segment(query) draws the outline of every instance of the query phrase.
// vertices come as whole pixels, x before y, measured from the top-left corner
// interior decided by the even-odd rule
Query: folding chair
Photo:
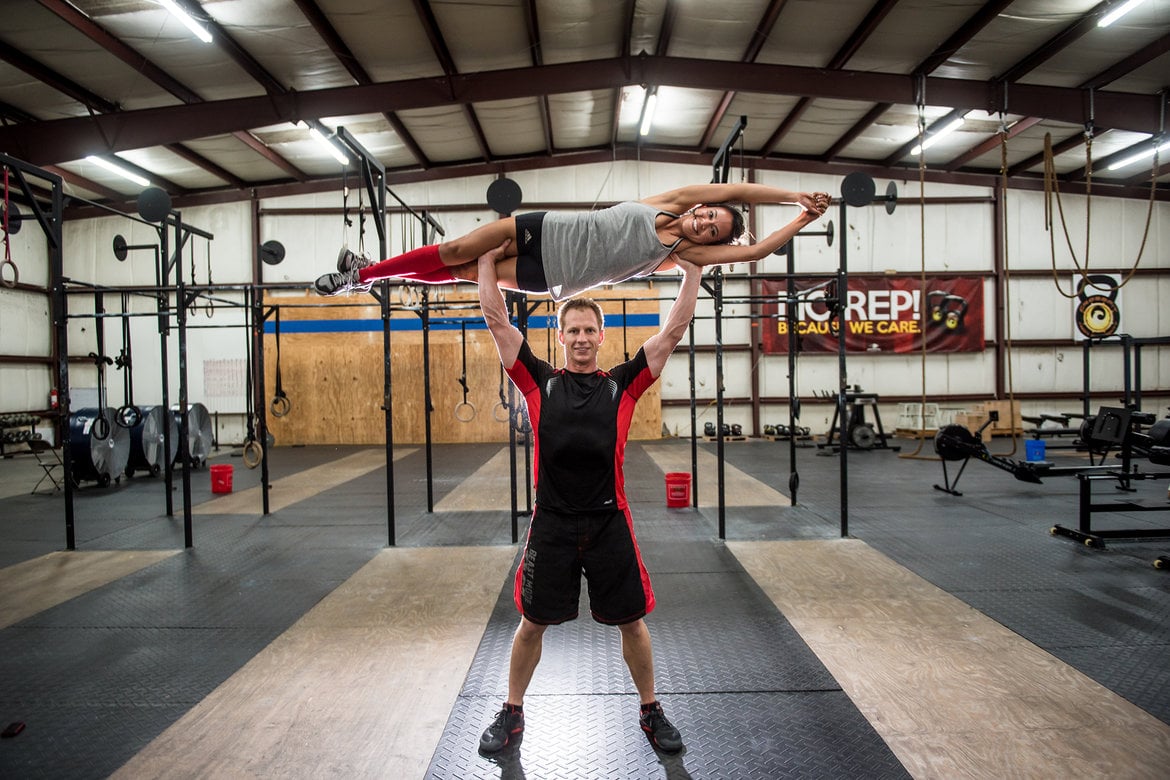
[[[52,493],[60,491],[63,487],[53,473],[56,469],[63,467],[63,463],[55,449],[46,440],[29,440],[27,443],[30,449],[44,473],[31,492],[36,495],[42,483],[47,480],[51,482],[53,488]]]

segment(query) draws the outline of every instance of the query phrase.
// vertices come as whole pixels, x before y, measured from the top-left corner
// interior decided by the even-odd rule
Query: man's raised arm
[[[478,280],[480,292],[480,305],[485,321],[497,347],[501,361],[505,368],[511,368],[516,361],[523,342],[523,335],[510,321],[503,293],[498,286],[496,263],[508,244],[507,240],[503,245],[486,253],[478,259]]]
[[[659,332],[646,341],[643,347],[651,374],[655,377],[660,376],[668,358],[680,342],[685,334],[694,314],[701,277],[701,267],[677,258],[677,266],[685,272],[676,298]]]

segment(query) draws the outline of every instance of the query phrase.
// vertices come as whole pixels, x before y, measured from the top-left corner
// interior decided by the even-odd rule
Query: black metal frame
[[[58,175],[0,152],[0,164],[14,175],[19,189],[43,233],[48,245],[48,259],[51,308],[54,329],[51,347],[55,356],[58,396],[57,439],[61,440],[63,427],[59,421],[68,419],[68,364],[67,345],[68,339],[67,322],[63,315],[66,305],[63,281],[63,254],[62,215],[64,203],[63,179]],[[76,550],[74,506],[69,477],[72,467],[72,460],[68,447],[62,447],[62,461],[65,478],[65,506],[66,546],[68,550]],[[44,209],[29,184],[29,176],[50,184],[48,209]]]

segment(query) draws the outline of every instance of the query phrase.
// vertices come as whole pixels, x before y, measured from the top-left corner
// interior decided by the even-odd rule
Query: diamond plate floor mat
[[[532,777],[597,778],[755,778],[849,776],[907,777],[902,766],[815,656],[722,544],[708,540],[667,542],[654,540],[641,545],[658,596],[658,608],[647,618],[654,644],[657,687],[667,713],[689,745],[683,754],[672,757],[654,752],[637,725],[637,697],[621,656],[619,631],[591,621],[583,596],[582,618],[546,631],[543,656],[525,700],[527,732],[519,750],[490,761],[477,753],[478,738],[505,698],[511,638],[518,618],[511,600],[511,579],[504,586],[428,772],[427,778]]]

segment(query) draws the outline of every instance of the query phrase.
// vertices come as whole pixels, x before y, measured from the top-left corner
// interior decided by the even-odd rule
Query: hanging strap
[[[124,405],[117,410],[115,420],[121,427],[132,428],[141,423],[142,415],[141,411],[134,401],[132,362],[132,347],[130,323],[127,315],[129,306],[129,293],[123,292],[121,296],[122,317],[121,319],[123,346],[114,362],[115,367],[123,372]]]
[[[291,403],[283,389],[281,367],[281,330],[280,326],[281,318],[280,309],[278,305],[274,310],[274,328],[276,355],[275,374],[275,386],[274,397],[270,406],[273,415],[279,418],[287,415],[291,410]]]
[[[207,285],[210,289],[213,285],[211,264],[210,241],[206,241],[206,259]],[[212,291],[208,289],[204,311],[205,315],[208,319],[212,319],[214,312],[214,301],[212,297]]]
[[[454,408],[454,416],[458,421],[466,423],[471,421],[475,418],[477,411],[475,405],[468,400],[469,388],[467,381],[467,355],[466,320],[461,320],[460,325],[462,357],[462,372],[457,381],[462,386],[462,401],[456,404]]]
[[[510,417],[509,408],[505,392],[505,375],[502,363],[499,366],[499,377],[498,394],[499,400],[493,408],[493,418],[498,422],[504,422],[508,421]]]
[[[245,294],[245,310],[244,314],[246,339],[245,344],[245,380],[246,434],[242,454],[244,465],[251,470],[259,465],[263,456],[263,451],[257,441],[255,433],[255,410],[253,380],[253,362],[252,358],[254,333],[253,303],[252,296],[254,292],[250,288]]]
[[[5,166],[3,172],[4,187],[2,225],[4,237],[4,258],[0,265],[0,284],[11,289],[16,287],[19,281],[19,269],[11,257],[10,236],[10,209],[9,168]],[[9,278],[5,269],[10,269],[11,278]]]

